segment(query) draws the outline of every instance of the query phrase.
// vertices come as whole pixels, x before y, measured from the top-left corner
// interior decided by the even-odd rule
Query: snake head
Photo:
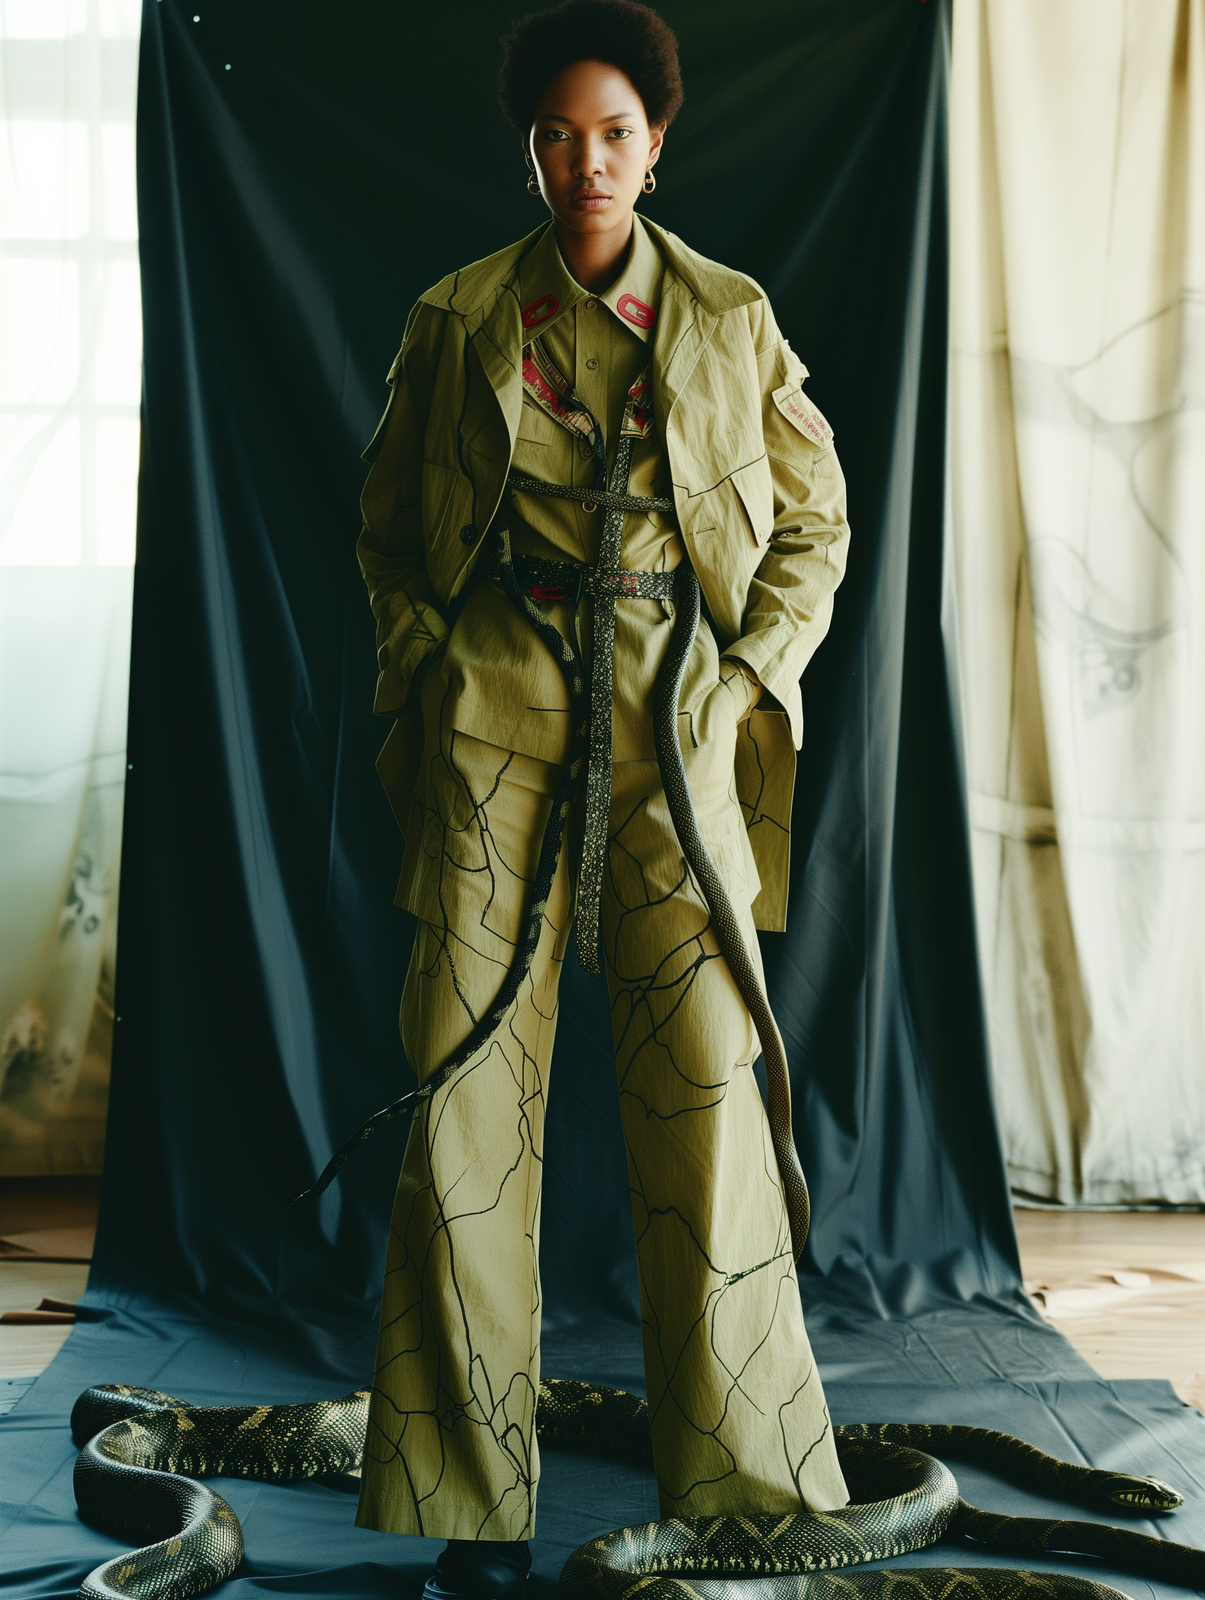
[[[1174,1510],[1183,1503],[1183,1495],[1158,1478],[1134,1476],[1123,1474],[1111,1474],[1109,1483],[1102,1496],[1108,1504],[1133,1512],[1162,1512]]]

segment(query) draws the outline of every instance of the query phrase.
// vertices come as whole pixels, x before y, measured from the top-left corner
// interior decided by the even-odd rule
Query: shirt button
[[[594,370],[598,368],[599,364],[599,360],[596,358],[590,358],[586,361],[586,365],[589,370]]]
[[[588,460],[592,459],[594,454],[592,446],[587,442],[583,440],[579,445],[579,451],[583,460]]]
[[[469,545],[475,542],[477,535],[477,530],[474,524],[467,524],[461,528],[459,536],[463,544]]]
[[[592,312],[597,309],[598,302],[595,298],[590,298],[585,301],[585,309]]]

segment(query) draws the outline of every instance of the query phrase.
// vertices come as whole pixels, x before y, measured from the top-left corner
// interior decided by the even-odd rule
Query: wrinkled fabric
[[[1205,983],[1205,655],[1205,95],[1205,8],[1188,0],[957,0],[952,139],[953,259],[951,548],[978,917],[999,1103],[1011,1182],[1029,1196],[1076,1205],[1205,1201]]]

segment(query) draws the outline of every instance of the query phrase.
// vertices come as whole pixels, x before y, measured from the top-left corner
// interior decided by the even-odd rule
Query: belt
[[[514,471],[508,473],[507,486],[512,491],[566,499],[605,512],[596,565],[590,567],[510,554],[509,538],[503,533],[503,551],[497,569],[509,560],[512,572],[505,576],[534,599],[561,600],[588,593],[594,600],[593,651],[589,691],[585,812],[577,890],[576,921],[579,962],[587,972],[598,973],[597,953],[602,889],[608,837],[611,784],[614,647],[617,603],[623,597],[673,598],[677,584],[675,572],[626,572],[619,566],[624,518],[628,512],[675,511],[672,498],[635,496],[628,493],[633,438],[620,437],[607,486],[588,489],[545,482]]]
[[[512,563],[520,588],[537,600],[576,603],[584,594],[596,600],[602,597],[674,599],[677,589],[677,574],[674,570],[646,571],[620,570],[614,573],[604,573],[596,566],[513,553]],[[486,577],[501,577],[502,553],[497,550],[486,568]]]
[[[574,486],[549,483],[513,470],[508,473],[507,486],[513,491],[526,492],[566,499],[582,504],[588,512],[600,507],[608,511],[642,511],[657,510],[673,514],[677,508],[672,498],[634,496],[626,492],[628,469],[621,468],[620,451],[630,465],[631,439],[621,440],[611,475],[612,484],[619,482],[619,471],[622,471],[623,490],[598,488],[586,489]],[[600,566],[604,555],[600,548]]]

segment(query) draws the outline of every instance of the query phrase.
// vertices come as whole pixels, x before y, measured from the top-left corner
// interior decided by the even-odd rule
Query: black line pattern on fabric
[[[604,945],[625,1130],[634,1115],[646,1124],[668,1125],[698,1117],[713,1117],[722,1108],[734,1078],[749,1071],[758,1049],[751,1025],[735,1061],[707,1048],[700,1032],[716,1007],[694,992],[701,975],[710,970],[723,983],[729,982],[701,890],[680,855],[677,877],[661,894],[650,889],[639,849],[629,847],[625,836],[646,820],[647,796],[619,820],[609,838]],[[651,1163],[642,1162],[630,1137],[628,1143],[638,1254],[654,1246],[653,1235],[669,1223],[714,1281],[694,1319],[676,1335],[654,1301],[650,1273],[641,1273],[653,1451],[667,1427],[710,1440],[716,1467],[681,1484],[669,1481],[658,1463],[658,1485],[663,1509],[685,1503],[703,1487],[740,1477],[737,1455],[721,1436],[738,1396],[751,1410],[764,1411],[743,1380],[768,1342],[776,1316],[769,1317],[759,1337],[743,1341],[742,1360],[734,1365],[721,1349],[716,1330],[731,1290],[756,1275],[778,1267],[779,1285],[773,1313],[783,1292],[797,1297],[790,1230],[784,1207],[779,1207],[775,1253],[750,1265],[729,1268],[714,1259],[682,1205],[655,1199],[660,1154],[650,1145]],[[684,1403],[678,1379],[694,1338],[705,1333],[712,1356],[711,1371],[727,1374],[717,1419],[709,1426]],[[645,914],[670,909],[687,934],[665,950],[649,973],[635,970],[623,957],[627,928]],[[831,1430],[825,1412],[821,1431],[793,1453],[783,1417],[811,1381],[815,1369],[809,1365],[803,1380],[777,1414],[783,1453],[802,1506],[801,1480],[806,1462]],[[669,1107],[657,1103],[642,1077],[662,1086],[671,1074],[686,1102]],[[782,1188],[768,1139],[763,1139],[762,1176],[779,1196]],[[665,1380],[660,1396],[655,1396],[647,1346],[654,1346]],[[720,1070],[717,1077],[689,1065],[692,1044],[697,1062]]]
[[[688,498],[695,499],[702,495],[713,492],[725,483],[730,482],[736,474],[759,462],[767,459],[767,452],[763,450],[760,455],[731,469],[728,473],[714,483],[701,489],[692,491],[682,486]]]
[[[757,775],[757,788],[751,799],[739,801],[748,834],[752,834],[754,828],[768,826],[782,835],[785,841],[790,839],[790,828],[789,817],[784,818],[762,808],[767,786],[767,777],[762,748],[758,740],[755,720],[756,712],[742,722],[738,730],[738,741],[745,740],[753,755],[753,762]]]
[[[812,1364],[789,1330],[802,1330],[788,1224],[779,1178],[751,1070],[758,1043],[719,950],[702,895],[674,844],[656,780],[651,791],[616,797],[609,828],[602,933],[634,1208],[653,1439],[662,1509],[691,1512],[693,1496],[739,1494],[772,1477],[780,1486],[774,1509],[798,1509],[806,1465],[831,1431],[826,1413],[799,1410],[814,1390]],[[539,1467],[532,1433],[539,1378],[538,1200],[546,1075],[570,900],[567,861],[539,954],[502,1026],[456,1078],[418,1109],[394,1222],[368,1448],[370,1463],[386,1467],[409,1502],[408,1525],[442,1537],[523,1537],[531,1518]],[[521,906],[532,885],[532,859],[510,859],[498,823],[515,804],[518,758],[456,733],[442,693],[432,707],[441,732],[430,751],[423,791],[423,858],[431,913],[407,990],[444,993],[444,1006],[414,1007],[413,1017],[439,1025],[420,1042],[431,1060],[452,1051],[515,948]],[[726,1255],[739,1241],[708,1236],[708,1198],[683,1190],[672,1152],[690,1149],[706,1164],[725,1119],[749,1113],[754,1099],[757,1133],[747,1204],[760,1216],[744,1260]],[[525,1242],[508,1296],[514,1335],[499,1341],[494,1311],[483,1304],[483,1281],[496,1282],[495,1241],[509,1231]],[[464,1145],[466,1095],[488,1123],[483,1143]],[[477,1502],[473,1525],[449,1531],[446,1505]],[[762,1463],[751,1479],[747,1452],[752,1426],[762,1437]],[[523,836],[536,837],[550,801],[546,796]],[[784,1354],[791,1398],[781,1400]],[[678,1262],[667,1282],[663,1262]]]
[[[537,1389],[529,1374],[535,1359],[534,1335],[527,1371],[495,1375],[473,1341],[474,1314],[458,1268],[457,1228],[500,1208],[508,1185],[523,1171],[527,1157],[542,1165],[540,1142],[532,1125],[532,1103],[543,1100],[543,1085],[536,1062],[512,1026],[506,1032],[521,1054],[518,1068],[492,1041],[480,1061],[465,1068],[460,1081],[488,1069],[495,1055],[501,1054],[517,1091],[519,1149],[499,1175],[496,1189],[488,1203],[455,1209],[451,1202],[463,1174],[437,1194],[434,1181],[416,1191],[401,1229],[395,1217],[391,1235],[402,1251],[401,1259],[389,1267],[385,1279],[407,1274],[425,1286],[432,1271],[456,1302],[457,1320],[465,1339],[467,1360],[449,1360],[437,1337],[429,1336],[435,1360],[434,1401],[428,1410],[401,1408],[380,1380],[389,1365],[421,1351],[429,1332],[424,1327],[420,1344],[404,1345],[378,1368],[366,1455],[376,1462],[402,1462],[420,1530],[424,1504],[438,1495],[445,1478],[444,1444],[461,1424],[487,1429],[513,1472],[494,1502],[482,1514],[477,1532],[480,1536],[508,1498],[518,1493],[529,1519],[535,1484],[531,1440]],[[420,1492],[406,1457],[407,1432],[420,1417],[432,1421],[439,1446],[439,1468],[430,1486]],[[448,1101],[425,1106],[423,1142],[428,1173],[438,1166],[435,1154]],[[426,1245],[417,1265],[411,1254],[412,1225],[423,1201],[429,1198],[433,1208],[432,1226],[420,1222],[417,1232]],[[422,1308],[421,1293],[381,1328],[383,1333]],[[395,1437],[382,1426],[377,1404],[383,1401],[400,1427]],[[538,1328],[539,1278],[533,1275],[533,1329]],[[455,937],[447,926],[437,931],[437,942],[443,951]],[[430,1462],[431,1432],[418,1443],[424,1459]],[[535,1260],[535,1227],[525,1230]],[[533,1088],[523,1088],[530,1071]],[[432,1260],[442,1248],[447,1259]]]
[[[470,470],[465,461],[464,423],[472,390],[470,354],[470,340],[466,338],[463,343],[462,360],[464,379],[464,391],[461,409],[456,425],[457,457],[462,477],[468,478],[471,488],[471,499],[470,522],[475,528],[477,520],[477,475]]]
[[[761,805],[766,786],[766,774],[761,749],[756,737],[751,716],[738,727],[738,740],[745,738],[753,750],[758,778],[757,792],[752,800],[742,805],[747,827],[758,821],[762,820]]]
[[[537,1472],[534,1439],[540,1297],[536,1255],[538,1205],[503,1223],[527,1240],[531,1269],[531,1330],[521,1366],[513,1350],[509,1367],[496,1371],[474,1338],[473,1225],[506,1207],[516,1183],[532,1191],[528,1165],[542,1166],[543,1077],[539,1062],[516,1026],[516,1016],[526,1009],[550,1028],[555,1016],[555,1000],[544,1010],[529,969],[502,1025],[461,1070],[450,1089],[420,1106],[410,1139],[420,1136],[427,1183],[417,1186],[404,1213],[393,1221],[385,1300],[389,1305],[391,1280],[403,1281],[402,1309],[382,1322],[381,1341],[385,1354],[376,1374],[366,1456],[379,1465],[400,1462],[416,1528],[425,1530],[425,1509],[445,1488],[448,1453],[466,1427],[492,1435],[496,1496],[465,1536],[486,1536],[505,1512],[522,1527],[531,1521]],[[492,925],[503,884],[511,891],[508,904],[523,910],[535,883],[529,865],[507,861],[490,816],[516,756],[504,751],[483,784],[458,757],[458,745],[481,749],[448,726],[450,695],[446,689],[438,709],[439,746],[427,766],[421,870],[434,882],[440,920],[424,922],[409,985],[450,986],[459,1010],[473,1023],[477,1014],[460,967],[477,965],[475,988],[493,996],[498,966],[509,970],[520,929]],[[493,1176],[489,1194],[473,1203],[469,1169],[453,1163],[451,1180],[438,1189],[435,1174],[445,1167],[440,1148],[453,1095],[472,1091],[472,1078],[502,1066],[515,1091],[513,1123],[518,1141],[511,1156]],[[464,913],[464,879],[474,880],[469,899],[480,907],[473,921],[481,936],[470,944],[454,930],[453,902]],[[429,1324],[428,1307],[450,1300],[456,1337],[449,1348],[446,1331]],[[402,1405],[394,1395],[427,1387],[426,1406]],[[389,1372],[410,1362],[420,1367],[417,1383]],[[468,1233],[468,1269],[460,1268],[460,1234]],[[410,1319],[419,1323],[415,1337],[392,1337]],[[424,1463],[427,1478],[419,1484],[414,1460]],[[457,1049],[454,1037],[436,1057]],[[543,829],[537,824],[530,837],[538,842]],[[463,1185],[468,1190],[463,1204],[456,1198]]]

